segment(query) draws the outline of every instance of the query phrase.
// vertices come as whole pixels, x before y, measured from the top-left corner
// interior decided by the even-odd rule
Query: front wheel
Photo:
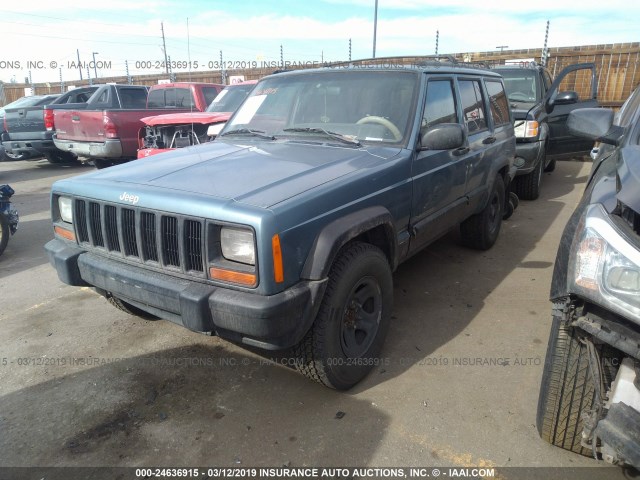
[[[463,222],[460,226],[460,230],[462,242],[465,246],[481,250],[487,250],[494,245],[498,237],[504,215],[505,201],[505,190],[503,178],[498,174],[494,182],[494,186],[486,206],[481,212],[470,217]]]
[[[533,171],[527,174],[515,177],[513,184],[513,189],[519,198],[526,200],[534,200],[539,197],[545,159],[544,155],[539,161]]]
[[[569,326],[558,316],[554,316],[545,361],[539,396],[537,415],[537,429],[542,439],[556,446],[583,455],[592,456],[592,449],[586,448],[581,444],[584,425],[584,418],[590,414],[595,405],[595,391],[586,343],[581,342],[580,330]],[[618,363],[614,349],[599,346],[605,389],[615,377]]]
[[[380,362],[379,355],[389,327],[393,298],[392,274],[387,258],[380,249],[370,244],[356,242],[347,246],[341,253],[331,268],[327,288],[315,321],[307,334],[293,350],[298,371],[311,379],[331,388],[342,390],[349,389],[363,379]]]
[[[9,221],[8,217],[4,214],[0,212],[0,256],[4,251],[8,243],[10,234],[11,236]]]

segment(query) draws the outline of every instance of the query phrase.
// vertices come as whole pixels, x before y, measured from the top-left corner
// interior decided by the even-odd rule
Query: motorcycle
[[[18,213],[11,203],[10,199],[15,192],[9,185],[5,184],[6,185],[0,185],[0,256],[3,253],[8,243],[10,236],[14,234],[17,230],[19,219]]]

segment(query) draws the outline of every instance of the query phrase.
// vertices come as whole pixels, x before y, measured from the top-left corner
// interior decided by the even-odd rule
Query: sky
[[[23,82],[30,72],[32,81],[71,84],[79,79],[78,52],[82,63],[83,78],[125,75],[127,63],[131,75],[161,73],[165,70],[161,23],[164,28],[167,55],[177,71],[195,71],[220,69],[221,54],[225,66],[276,66],[281,58],[290,62],[316,63],[348,60],[351,39],[351,59],[370,58],[373,54],[374,0],[324,0],[306,1],[284,0],[119,0],[80,2],[73,0],[32,0],[26,3],[3,1],[0,10],[0,82]],[[540,48],[544,45],[546,22],[550,21],[548,47],[555,47],[640,41],[636,18],[640,18],[640,1],[542,0],[523,2],[508,0],[378,0],[376,56],[430,55],[435,53],[436,35],[439,31],[438,53],[442,54],[468,52],[495,51],[499,45],[509,49]],[[91,64],[95,54],[96,65]]]

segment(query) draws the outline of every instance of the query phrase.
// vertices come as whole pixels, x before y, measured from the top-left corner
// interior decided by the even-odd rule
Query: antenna
[[[168,76],[169,74],[169,65],[167,55],[166,45],[165,38],[164,30],[163,26],[163,22],[161,22],[161,27],[163,46],[163,53],[164,53],[166,72]]]

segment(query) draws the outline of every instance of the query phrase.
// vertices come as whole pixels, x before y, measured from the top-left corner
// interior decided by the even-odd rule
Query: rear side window
[[[443,123],[458,123],[452,80],[429,80],[427,88],[427,92],[425,108],[423,118],[422,127],[426,128]]]
[[[480,82],[477,80],[460,80],[460,93],[462,104],[464,120],[469,133],[473,133],[487,128],[486,115]]]
[[[175,104],[170,106],[174,106],[178,108],[189,108],[194,106],[195,102],[193,101],[193,97],[191,93],[190,89],[182,88],[175,88]]]
[[[146,108],[147,96],[147,92],[143,89],[131,88],[123,88],[118,91],[121,103],[121,107],[125,109],[142,109]]]
[[[489,96],[489,101],[492,118],[495,126],[498,126],[509,123],[509,107],[505,92],[501,82],[490,80],[485,80],[486,89]]]
[[[147,103],[148,108],[163,108],[165,105],[165,89],[160,89],[158,90],[153,90],[149,92]]]

